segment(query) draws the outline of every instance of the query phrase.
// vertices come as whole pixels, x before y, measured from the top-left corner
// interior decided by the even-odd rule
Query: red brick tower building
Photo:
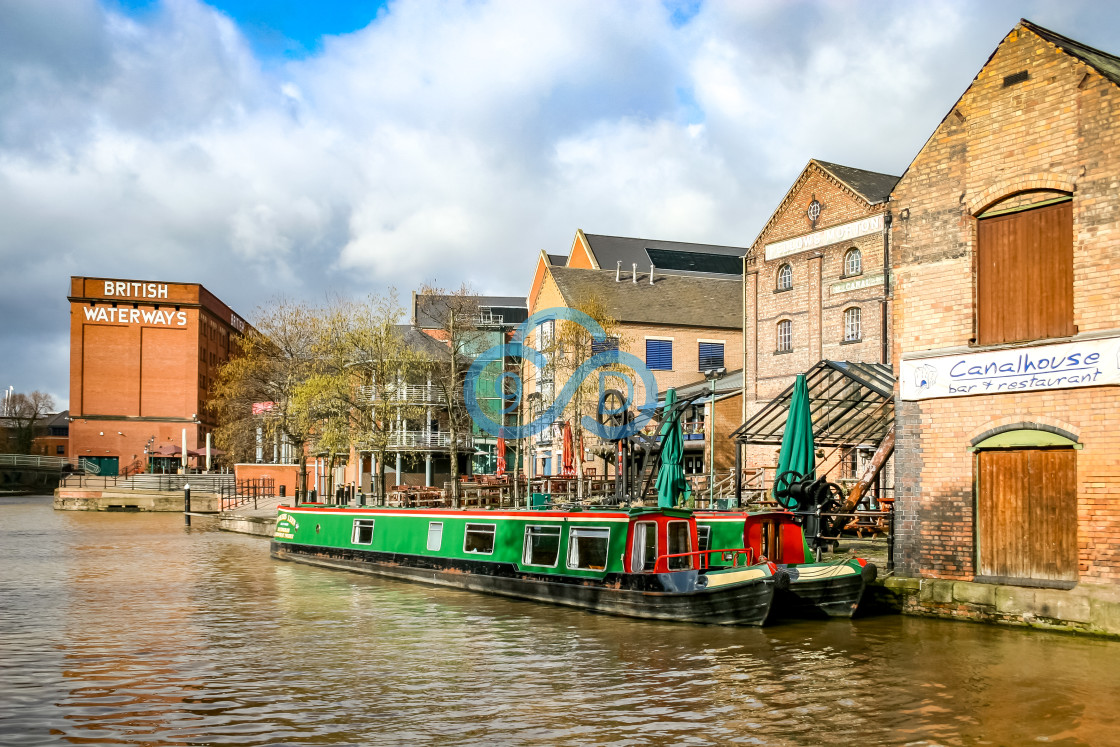
[[[217,427],[206,401],[219,365],[227,360],[238,336],[246,327],[244,320],[199,284],[72,277],[69,297],[71,320],[70,424],[70,457],[90,460],[100,465],[102,474],[132,473],[149,469],[149,454],[165,444],[181,447],[185,430],[188,450],[204,448],[206,436]]]

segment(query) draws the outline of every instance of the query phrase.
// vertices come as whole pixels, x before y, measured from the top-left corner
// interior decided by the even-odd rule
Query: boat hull
[[[837,575],[829,571],[850,568],[844,565],[832,566],[809,565],[784,568],[789,576],[789,584],[785,588],[776,590],[774,604],[775,617],[852,617],[856,611],[867,584],[875,579],[876,571],[874,564],[869,563],[860,569],[852,568],[854,572]]]
[[[709,588],[680,583],[686,574],[610,574],[600,582],[580,578],[560,580],[521,573],[510,563],[477,563],[339,548],[283,543],[273,541],[270,554],[277,559],[483,593],[579,608],[606,614],[654,620],[723,625],[763,625],[769,615],[776,587],[775,577],[770,575]],[[696,587],[685,591],[672,590],[674,585]]]

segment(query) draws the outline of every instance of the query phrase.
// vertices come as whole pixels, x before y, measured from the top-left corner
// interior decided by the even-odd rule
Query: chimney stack
[[[632,267],[632,283],[637,284],[637,264],[633,262]]]
[[[621,281],[620,280],[621,264],[621,260],[617,260],[616,273],[616,283]]]
[[[652,263],[650,266],[649,280],[649,284],[652,286],[654,283],[654,266]]]

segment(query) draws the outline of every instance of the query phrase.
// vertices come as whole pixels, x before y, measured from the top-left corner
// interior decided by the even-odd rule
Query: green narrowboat
[[[593,610],[597,612],[641,618],[722,625],[761,625],[767,619],[776,588],[785,583],[786,575],[769,561],[746,562],[751,553],[740,542],[705,552],[698,550],[696,522],[691,511],[676,509],[497,510],[407,509],[372,507],[330,507],[304,504],[280,507],[270,554],[278,559]],[[729,557],[717,568],[709,568],[709,556]]]
[[[876,566],[862,558],[848,558],[825,562],[813,562],[814,553],[794,515],[788,512],[772,511],[768,512],[697,512],[698,546],[702,551],[711,547],[741,544],[750,551],[748,562],[755,563],[770,560],[788,575],[789,583],[776,590],[773,613],[775,617],[806,616],[851,617],[857,609],[867,584],[876,578]],[[715,568],[718,558],[713,554],[711,567]]]

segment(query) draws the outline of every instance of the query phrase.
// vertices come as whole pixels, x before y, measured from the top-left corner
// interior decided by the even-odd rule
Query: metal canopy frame
[[[873,446],[882,441],[894,420],[894,376],[891,367],[885,364],[822,360],[805,373],[816,445],[830,447]],[[793,384],[730,435],[739,444],[765,444],[780,445],[788,416],[793,389]]]

